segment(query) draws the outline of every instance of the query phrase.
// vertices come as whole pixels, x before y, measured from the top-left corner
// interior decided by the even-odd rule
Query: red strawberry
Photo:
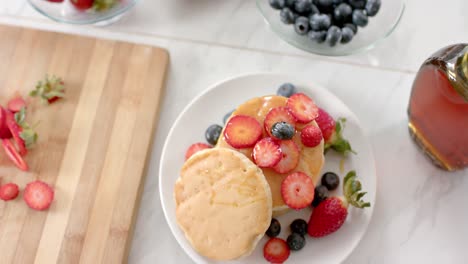
[[[36,85],[35,89],[28,94],[33,97],[39,97],[44,104],[50,104],[64,97],[65,93],[64,83],[62,79],[58,77],[54,76],[50,77],[46,76],[44,80],[39,81]],[[93,3],[93,0],[72,0],[72,4],[74,4],[77,8],[82,9],[86,9],[91,7]]]
[[[10,112],[7,112],[7,118],[6,122],[9,129],[17,146],[19,150],[19,154],[24,157],[27,153],[25,142],[21,136],[22,129],[16,122],[14,114]]]
[[[91,8],[93,5],[94,0],[71,0],[71,2],[77,9],[84,10]]]
[[[9,110],[14,113],[18,112],[24,107],[26,107],[26,103],[24,99],[21,97],[17,97],[15,98],[14,98],[9,101],[7,106],[8,110]]]
[[[274,166],[280,162],[282,155],[281,149],[279,144],[275,142],[272,138],[264,138],[257,142],[253,149],[252,155],[255,162],[259,167],[266,167],[270,168]]]
[[[302,123],[308,123],[314,120],[318,115],[318,108],[315,104],[313,100],[304,94],[302,93],[297,93],[288,98],[287,102],[287,106],[292,115],[296,118],[297,122]]]
[[[13,200],[18,196],[19,192],[19,190],[18,185],[17,185],[13,183],[9,183],[0,187],[0,199],[6,201]]]
[[[274,124],[280,122],[285,122],[295,127],[296,122],[295,118],[291,115],[286,107],[276,107],[271,109],[265,117],[264,124],[264,128],[269,136],[272,136],[271,130]]]
[[[46,1],[58,3],[65,1],[63,0],[48,0]]]
[[[270,238],[265,245],[263,251],[264,257],[268,262],[273,263],[281,263],[285,262],[288,258],[290,254],[290,250],[287,243],[283,239],[277,238]]]
[[[41,181],[37,180],[28,184],[24,190],[23,196],[24,200],[29,207],[35,210],[45,210],[49,208],[54,198],[54,190],[47,184]]]
[[[279,142],[282,154],[282,158],[278,164],[273,167],[274,170],[279,173],[287,173],[293,170],[297,167],[299,160],[300,154],[299,149],[296,144],[293,140],[284,140]]]
[[[237,149],[253,147],[256,143],[262,136],[262,130],[261,126],[258,121],[254,118],[249,116],[242,115],[238,115],[229,119],[224,131],[224,136],[228,144]]]
[[[315,121],[316,121],[322,132],[323,136],[325,140],[325,151],[327,151],[331,148],[339,153],[346,154],[350,152],[355,154],[356,152],[352,148],[348,140],[344,139],[342,133],[346,120],[345,118],[339,118],[336,122],[331,115],[324,110],[319,107],[319,115]]]
[[[185,156],[185,160],[188,160],[191,156],[200,151],[206,149],[211,148],[211,146],[207,144],[203,143],[194,143],[196,144],[192,144],[187,150]]]
[[[301,141],[304,146],[311,147],[315,147],[321,143],[323,137],[320,128],[313,125],[308,125],[302,129],[301,134]]]
[[[319,238],[330,234],[338,230],[344,223],[348,214],[348,205],[350,204],[357,208],[361,208],[370,207],[370,203],[362,202],[362,198],[366,193],[361,191],[361,183],[356,178],[356,174],[354,171],[350,171],[346,176],[344,180],[343,191],[345,197],[332,197],[325,200],[318,205],[312,212],[308,225],[308,233],[310,236]]]
[[[2,139],[2,145],[5,151],[5,152],[9,158],[20,170],[27,171],[29,170],[28,166],[16,149],[12,142],[8,139]]]
[[[293,209],[299,210],[308,207],[314,199],[315,188],[314,184],[309,176],[302,172],[296,172],[287,176],[283,181],[281,185],[281,191],[282,197],[286,205]]]
[[[7,121],[7,112],[4,108],[0,106],[0,139],[4,139],[6,138],[8,139],[12,137],[12,135],[7,125],[6,119]]]

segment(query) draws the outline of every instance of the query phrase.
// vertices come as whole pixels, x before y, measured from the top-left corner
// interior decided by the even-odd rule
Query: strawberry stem
[[[361,182],[356,179],[356,173],[353,169],[353,171],[348,172],[344,179],[343,190],[344,195],[348,203],[354,206],[354,207],[361,208],[369,207],[372,205],[368,202],[365,202],[361,199],[368,193],[366,192],[361,192],[362,188],[362,186]]]

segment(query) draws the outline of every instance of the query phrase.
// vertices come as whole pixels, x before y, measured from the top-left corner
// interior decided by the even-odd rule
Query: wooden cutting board
[[[64,78],[67,98],[48,106],[41,105],[37,99],[28,98],[27,122],[31,123],[40,122],[36,130],[39,135],[38,143],[25,158],[31,169],[26,173],[15,168],[0,149],[0,175],[3,183],[16,182],[22,191],[28,182],[39,179],[48,183],[55,188],[55,199],[49,211],[40,212],[29,209],[23,200],[22,194],[14,201],[6,203],[0,200],[0,263],[36,263],[40,264],[63,263],[119,263],[126,262],[133,227],[143,185],[147,161],[152,144],[152,137],[157,121],[157,115],[168,62],[168,55],[165,50],[148,46],[11,27],[0,26],[0,104],[5,105],[9,98],[17,94],[25,96],[46,73]]]

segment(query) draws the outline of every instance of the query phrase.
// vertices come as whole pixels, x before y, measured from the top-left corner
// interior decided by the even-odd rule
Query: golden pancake
[[[181,174],[175,185],[174,193],[176,204],[176,215],[178,224],[193,247],[199,254],[214,260],[233,260],[251,253],[270,225],[272,214],[272,201],[270,188],[261,170],[252,162],[239,152],[224,148],[214,148],[198,152],[185,162],[181,170]]]

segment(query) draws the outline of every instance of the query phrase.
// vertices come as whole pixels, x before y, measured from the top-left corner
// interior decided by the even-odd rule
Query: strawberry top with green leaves
[[[31,127],[26,121],[26,109],[24,106],[20,111],[15,114],[14,117],[16,122],[21,128],[21,130],[19,134],[20,138],[24,141],[24,144],[27,149],[31,149],[37,141],[38,137],[38,134],[34,131],[34,127]]]
[[[346,120],[345,118],[339,118],[335,121],[331,115],[323,109],[319,108],[319,116],[315,120],[320,128],[322,132],[323,137],[325,141],[325,152],[331,149],[341,154],[345,155],[349,153],[357,154],[352,148],[350,142],[343,137],[343,131],[345,126]]]
[[[62,98],[66,95],[64,93],[65,89],[63,80],[61,78],[54,76],[46,76],[44,80],[38,82],[34,90],[30,91],[30,96],[40,98],[43,103],[49,104],[55,101],[60,98]]]
[[[118,0],[94,0],[92,8],[97,11],[104,11],[109,9],[115,6],[118,2]]]

